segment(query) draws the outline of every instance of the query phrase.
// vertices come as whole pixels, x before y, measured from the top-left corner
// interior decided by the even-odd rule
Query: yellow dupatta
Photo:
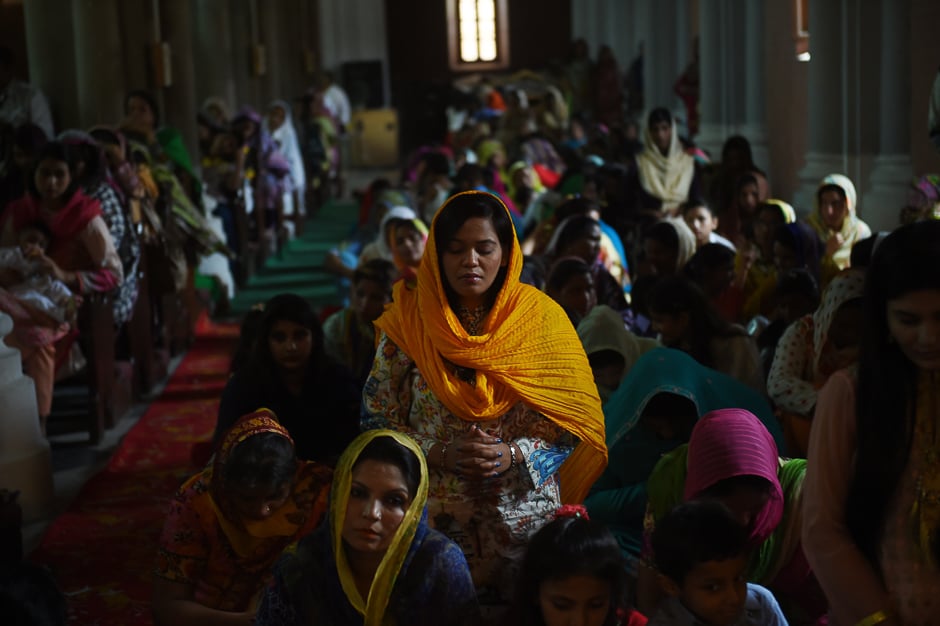
[[[340,458],[335,472],[331,495],[330,516],[331,543],[341,584],[349,602],[364,618],[364,626],[380,626],[384,620],[386,608],[403,563],[409,551],[425,509],[428,491],[428,472],[424,454],[418,445],[406,435],[390,430],[371,430],[359,435],[344,452]],[[346,555],[342,534],[352,481],[352,469],[364,448],[377,437],[390,437],[409,450],[417,457],[420,468],[420,480],[418,489],[375,574],[367,598],[363,599],[357,588]]]
[[[231,510],[225,497],[225,467],[231,453],[240,443],[253,436],[265,433],[277,433],[293,443],[288,432],[278,421],[273,412],[264,407],[239,419],[226,434],[211,466],[188,481],[183,488],[188,488],[194,481],[201,480],[210,486],[207,497],[194,500],[193,505],[201,516],[211,515],[217,518],[224,534],[238,556],[247,557],[266,547],[272,538],[294,537],[313,528],[318,523],[326,502],[326,483],[329,479],[329,469],[311,462],[298,461],[290,496],[271,516],[263,520],[245,520]]]
[[[671,122],[672,131],[669,149],[664,157],[653,139],[648,126],[644,130],[643,139],[644,149],[636,158],[640,183],[643,189],[652,196],[661,200],[663,212],[672,213],[680,204],[688,199],[689,190],[695,175],[694,158],[685,152],[679,140],[675,120]]]
[[[857,216],[857,191],[849,178],[841,174],[829,174],[820,181],[814,199],[814,210],[808,221],[820,237],[824,246],[831,236],[838,234],[842,237],[843,242],[839,249],[832,255],[831,261],[838,270],[843,270],[850,266],[851,248],[860,240],[870,236],[870,228],[861,220]],[[825,224],[819,212],[819,190],[829,185],[834,185],[842,189],[846,196],[847,214],[843,221],[841,229],[838,233]]]
[[[436,216],[414,289],[399,281],[394,288],[393,303],[374,324],[413,360],[436,398],[453,414],[467,421],[487,421],[503,415],[521,401],[580,439],[580,443],[559,470],[563,502],[580,503],[607,463],[603,412],[590,365],[576,333],[562,309],[542,292],[519,281],[523,258],[516,236],[513,240],[505,281],[485,319],[481,335],[469,335],[448,303],[440,271],[435,233]],[[456,377],[445,361],[476,371],[475,384],[469,384]],[[436,212],[438,217],[454,199],[470,194],[485,195],[509,214],[501,200],[486,192],[470,191],[455,195]]]

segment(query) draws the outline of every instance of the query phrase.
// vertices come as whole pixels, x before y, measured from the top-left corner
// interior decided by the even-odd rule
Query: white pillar
[[[860,215],[874,230],[888,230],[897,226],[899,209],[906,199],[907,188],[912,175],[912,164],[910,156],[910,45],[908,36],[910,25],[910,9],[909,0],[881,0],[881,30],[878,122],[879,126],[878,151],[874,159],[874,166],[869,178],[870,188],[859,203]]]
[[[685,117],[684,106],[673,90],[673,85],[691,58],[689,36],[687,3],[681,0],[654,0],[649,8],[650,36],[645,42],[644,67],[644,102],[646,113],[657,107],[665,107],[671,111],[680,112]]]
[[[721,157],[721,150],[726,139],[731,135],[740,134],[750,141],[755,162],[765,170],[769,162],[765,122],[764,82],[764,42],[763,5],[760,1],[743,3],[732,0],[700,0],[699,21],[701,90],[700,111],[700,131],[695,141],[718,161]]]
[[[810,2],[810,54],[808,108],[809,115],[807,152],[803,169],[799,173],[799,189],[794,195],[793,204],[803,214],[814,206],[813,200],[819,180],[830,173],[839,172],[849,174],[847,149],[848,133],[848,83],[855,77],[849,76],[847,18],[843,2]]]
[[[8,346],[1,340],[13,330],[13,320],[5,313],[0,312],[0,403],[3,407],[0,417],[0,488],[19,492],[24,521],[29,522],[48,517],[52,507],[54,490],[49,443],[41,433],[33,380],[22,373],[21,359],[19,351]]]

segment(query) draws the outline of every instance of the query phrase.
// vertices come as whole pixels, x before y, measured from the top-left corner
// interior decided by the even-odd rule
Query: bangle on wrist
[[[885,611],[879,610],[867,616],[855,624],[855,626],[874,626],[882,623],[888,620],[889,617]]]
[[[510,463],[508,469],[513,469],[517,464],[515,448],[512,442],[509,442],[508,445],[510,453]]]

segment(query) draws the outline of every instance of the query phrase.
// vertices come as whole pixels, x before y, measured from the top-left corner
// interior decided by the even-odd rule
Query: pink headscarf
[[[771,485],[770,498],[754,520],[750,538],[752,544],[762,543],[773,532],[781,520],[784,508],[784,497],[777,473],[779,468],[778,450],[773,438],[758,418],[747,410],[731,408],[712,411],[701,418],[694,427],[688,448],[687,464],[688,470],[684,490],[684,499],[689,500],[699,496],[702,492],[723,480],[737,476],[750,475],[766,479]]]

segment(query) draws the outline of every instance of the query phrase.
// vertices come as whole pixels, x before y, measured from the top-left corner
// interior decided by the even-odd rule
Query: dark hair
[[[642,238],[643,240],[650,239],[656,241],[669,250],[675,250],[678,254],[679,248],[679,235],[674,225],[665,221],[657,221],[651,225],[645,231]]]
[[[700,247],[684,266],[683,270],[690,279],[697,284],[701,285],[704,279],[705,272],[717,269],[729,263],[734,263],[736,253],[724,244],[708,243]]]
[[[432,151],[425,154],[422,158],[425,163],[425,171],[437,175],[446,176],[450,175],[451,169],[450,161],[446,155],[438,151]]]
[[[715,214],[714,211],[705,200],[698,198],[692,198],[687,201],[679,205],[679,211],[683,216],[688,212],[697,208],[705,208],[714,218]]]
[[[656,417],[677,418],[687,417],[691,416],[698,420],[699,415],[698,408],[694,401],[684,396],[669,392],[659,392],[648,400],[641,413],[641,417],[652,416]]]
[[[729,153],[733,151],[738,151],[743,153],[748,166],[753,165],[753,160],[751,146],[747,138],[740,135],[733,135],[726,140],[722,148],[722,161],[723,165],[727,161]]]
[[[89,190],[96,187],[105,180],[107,169],[106,160],[100,145],[84,140],[73,141],[67,138],[65,142],[72,146],[75,155],[76,165],[80,162],[84,164],[80,183],[82,187]]]
[[[533,256],[523,256],[523,264],[519,279],[522,283],[530,285],[542,291],[545,287],[547,270],[541,257]]]
[[[233,486],[246,487],[278,487],[290,481],[296,472],[296,461],[294,447],[289,439],[281,434],[272,432],[265,432],[247,438],[235,446],[230,452],[225,466],[223,479],[226,488]]]
[[[691,345],[690,355],[700,363],[708,367],[714,367],[714,358],[711,348],[712,338],[745,335],[744,331],[722,319],[700,288],[683,275],[663,276],[651,290],[649,298],[649,310],[654,313],[675,316],[684,313],[689,313],[689,326],[687,337]]]
[[[34,230],[38,231],[46,238],[47,242],[52,242],[53,236],[51,229],[44,220],[38,219],[22,225],[19,230],[19,232],[27,230]]]
[[[605,525],[582,517],[560,517],[546,524],[531,537],[522,562],[514,594],[514,600],[503,624],[518,626],[543,626],[544,622],[539,605],[540,586],[546,581],[554,581],[580,575],[594,577],[609,582],[611,590],[610,609],[604,622],[605,626],[613,626],[618,623],[617,613],[628,608],[626,567],[618,543]]]
[[[569,217],[581,215],[586,215],[593,211],[599,211],[599,205],[594,201],[580,196],[564,201],[555,211],[555,218],[559,223]]]
[[[68,620],[68,605],[65,597],[59,588],[53,576],[46,567],[25,561],[15,563],[5,564],[0,569],[0,615],[4,617],[4,622],[12,626],[64,626]]]
[[[256,307],[248,311],[243,318],[240,327],[239,338],[231,358],[229,372],[233,373],[245,366],[249,362],[254,349],[255,343],[260,332],[261,322],[264,316],[264,309]]]
[[[846,192],[844,188],[839,185],[835,184],[827,184],[822,186],[817,190],[816,195],[817,201],[821,200],[822,194],[828,191],[833,191],[837,192],[843,201],[847,200]]]
[[[13,67],[15,60],[15,55],[13,51],[10,47],[6,46],[0,46],[0,67],[6,69],[10,69]]]
[[[762,211],[774,211],[781,219],[785,224],[787,220],[787,216],[783,209],[780,205],[773,202],[760,202],[755,211],[755,215],[759,215]]]
[[[372,281],[379,285],[383,291],[390,295],[392,291],[393,284],[397,278],[398,272],[393,263],[384,259],[376,259],[367,261],[355,269],[352,279],[352,284],[355,285],[364,280]]]
[[[724,505],[714,500],[693,500],[677,506],[657,522],[651,538],[657,570],[680,586],[684,583],[686,576],[698,565],[714,561],[723,561],[739,557],[746,552],[748,532]]]
[[[304,327],[310,331],[312,336],[312,350],[308,364],[308,371],[315,374],[324,368],[326,359],[324,349],[323,331],[321,323],[307,300],[293,293],[284,293],[273,297],[265,305],[250,358],[244,368],[251,373],[246,380],[255,380],[269,387],[279,375],[279,370],[271,354],[268,340],[273,327],[278,321],[289,321]]]
[[[599,229],[599,222],[593,218],[586,215],[581,214],[571,216],[565,223],[561,225],[559,230],[555,235],[555,246],[554,251],[556,255],[565,256],[565,252],[566,248],[583,237],[587,237],[595,229]]]
[[[151,110],[154,120],[155,126],[159,126],[160,117],[156,99],[153,94],[146,90],[136,89],[137,90],[132,90],[127,93],[124,100],[124,110],[126,115],[128,113],[130,101],[133,98],[139,98],[145,101]]]
[[[879,565],[879,545],[883,535],[886,517],[909,459],[914,428],[918,378],[917,369],[892,339],[888,325],[887,306],[889,302],[913,291],[940,289],[940,221],[925,221],[902,226],[886,237],[877,248],[867,273],[863,298],[865,319],[860,348],[856,402],[857,447],[853,473],[846,502],[846,523],[855,542],[873,565]],[[940,558],[939,529],[933,529],[931,549],[936,558]]]
[[[485,172],[483,167],[478,164],[472,163],[466,163],[458,170],[454,178],[455,185],[458,189],[467,190],[472,189],[485,182]]]
[[[820,260],[823,247],[814,229],[806,223],[798,221],[794,223],[778,225],[773,234],[773,241],[796,253],[800,267],[807,269],[815,277],[820,277]]]
[[[673,117],[667,108],[663,107],[657,107],[649,113],[647,125],[651,130],[653,126],[661,122],[666,122],[672,125]]]
[[[850,258],[850,267],[857,268],[866,268],[870,265],[876,244],[879,242],[879,237],[883,238],[886,233],[876,232],[870,236],[857,242],[851,249]]]
[[[73,147],[58,141],[50,141],[43,146],[38,155],[35,161],[34,169],[28,181],[28,190],[34,197],[39,198],[40,194],[35,182],[35,174],[41,162],[48,160],[65,162],[67,164],[70,176],[70,183],[63,195],[63,201],[68,202],[79,188],[79,183],[76,179],[75,173],[76,155]]]
[[[488,193],[476,193],[456,196],[447,202],[439,211],[434,223],[434,233],[438,257],[436,261],[440,265],[448,244],[469,218],[484,218],[491,222],[496,233],[502,252],[504,260],[508,260],[513,250],[513,240],[515,236],[512,222],[507,211],[497,197]],[[505,267],[501,268],[487,296],[493,300],[503,286],[509,266],[508,262]],[[452,309],[456,309],[458,302],[457,295],[444,277],[441,266],[442,282],[449,303]]]
[[[404,478],[409,491],[409,496],[414,498],[417,493],[421,477],[421,470],[419,461],[411,450],[389,436],[378,436],[368,443],[360,453],[353,465],[353,469],[366,460],[370,460],[392,464],[399,468]]]
[[[41,127],[35,124],[27,122],[20,125],[13,130],[12,144],[31,156],[35,156],[48,142],[49,138]]]
[[[804,296],[818,306],[820,296],[818,283],[815,277],[808,271],[804,268],[796,268],[787,271],[779,277],[776,289],[776,295],[781,296],[792,294],[799,294]]]
[[[546,284],[546,290],[549,294],[560,291],[574,276],[592,274],[591,267],[580,258],[572,257],[564,257],[558,261],[553,265],[548,277]]]

